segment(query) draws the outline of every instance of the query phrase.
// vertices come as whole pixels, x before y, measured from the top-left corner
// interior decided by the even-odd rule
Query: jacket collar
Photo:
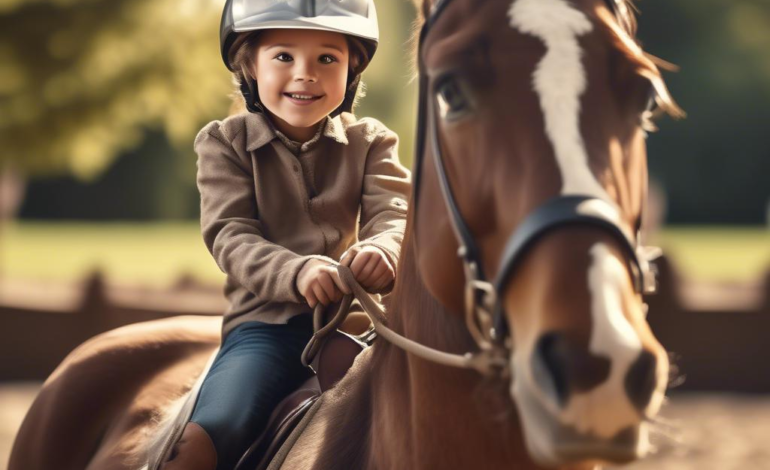
[[[261,113],[248,113],[246,120],[246,137],[247,151],[254,151],[265,145],[274,139],[278,137],[275,129],[267,116]],[[341,114],[334,117],[327,116],[324,124],[323,136],[345,145],[349,143],[346,133],[345,127],[341,119]]]
[[[328,115],[323,135],[346,146],[349,142],[346,134],[346,130],[341,118],[341,114],[339,114],[333,118]]]

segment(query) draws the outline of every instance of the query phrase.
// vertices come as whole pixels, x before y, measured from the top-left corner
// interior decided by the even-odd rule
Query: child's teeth
[[[291,97],[296,99],[300,99],[307,100],[312,99],[312,96],[310,95],[304,95],[292,94]]]

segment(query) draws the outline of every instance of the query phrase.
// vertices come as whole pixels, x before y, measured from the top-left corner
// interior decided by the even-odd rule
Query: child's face
[[[276,119],[276,123],[281,130],[298,130],[311,127],[337,108],[344,101],[348,72],[349,54],[347,41],[343,34],[311,30],[283,29],[266,30],[260,37],[254,63],[260,101]],[[288,129],[280,128],[288,125]]]

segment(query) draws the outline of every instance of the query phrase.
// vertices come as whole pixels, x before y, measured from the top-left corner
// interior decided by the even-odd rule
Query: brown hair
[[[248,89],[257,107],[262,108],[259,102],[254,69],[254,57],[262,31],[253,31],[255,32],[241,34],[235,40],[231,48],[228,58],[235,88],[232,95],[235,104],[243,104],[245,98],[243,94],[244,88]],[[347,89],[343,103],[331,115],[335,115],[353,108],[364,95],[364,87],[360,80],[360,74],[369,63],[370,57],[362,41],[349,35],[345,35],[349,50],[349,66],[347,82]]]

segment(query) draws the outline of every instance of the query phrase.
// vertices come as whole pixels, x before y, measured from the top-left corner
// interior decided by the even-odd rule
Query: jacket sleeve
[[[303,256],[263,238],[263,228],[259,218],[254,187],[255,183],[251,164],[237,154],[220,128],[216,120],[203,128],[195,139],[194,149],[198,155],[197,184],[201,198],[201,226],[204,242],[219,268],[259,298],[280,302],[290,302],[301,303],[306,301],[296,288],[296,278],[304,263],[313,257],[335,262],[329,258],[314,255]]]
[[[384,252],[394,269],[397,267],[406,224],[407,204],[411,190],[411,173],[398,160],[398,136],[393,132],[387,129],[376,136],[368,153],[363,180],[359,237],[360,241],[350,249],[359,250],[365,246],[375,246]],[[390,292],[392,284],[381,293]]]

